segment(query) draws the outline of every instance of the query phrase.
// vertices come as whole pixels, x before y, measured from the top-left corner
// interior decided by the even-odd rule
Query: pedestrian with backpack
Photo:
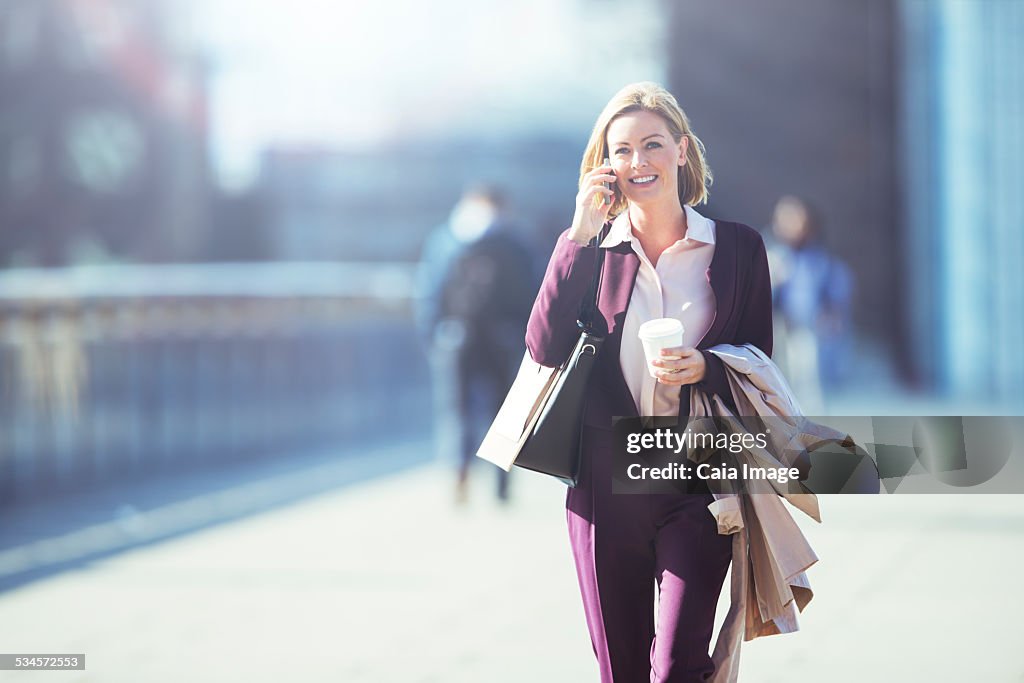
[[[435,404],[437,444],[441,457],[454,457],[457,463],[455,501],[463,504],[468,498],[470,469],[476,449],[514,379],[516,367],[525,350],[524,335],[537,285],[533,258],[525,242],[505,215],[505,200],[497,187],[483,186],[468,189],[455,206],[448,221],[428,236],[421,261],[418,284],[418,323],[430,358]],[[496,467],[498,501],[508,501],[508,473]]]

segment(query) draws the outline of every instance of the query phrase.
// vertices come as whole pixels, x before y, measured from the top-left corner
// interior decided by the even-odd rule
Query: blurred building
[[[884,338],[893,347],[903,342],[897,322],[903,309],[899,263],[899,178],[896,172],[895,116],[894,3],[871,0],[719,0],[713,3],[668,3],[670,32],[675,38],[668,51],[670,86],[691,118],[696,131],[706,144],[714,176],[710,215],[764,227],[778,198],[791,193],[810,201],[822,210],[826,243],[860,276],[856,316],[862,328]]]
[[[906,233],[900,267],[904,268],[910,305],[905,312],[911,331],[909,356],[920,373],[933,378],[938,387],[965,396],[1021,406],[1024,394],[1024,262],[1024,77],[1024,3],[999,1],[905,0],[899,4],[902,27],[904,78],[900,126]]]
[[[828,246],[851,266],[857,281],[856,321],[860,330],[887,343],[903,373],[923,387],[957,397],[1021,402],[1024,359],[1016,350],[1024,346],[1024,270],[1019,265],[1024,256],[1024,208],[1019,189],[1024,183],[1024,138],[1020,133],[1024,102],[1024,3],[993,0],[820,0],[719,0],[713,3],[669,3],[669,82],[707,146],[716,181],[711,194],[711,215],[764,225],[776,200],[783,194],[799,194],[822,209]]]
[[[510,214],[526,233],[526,239],[546,251],[550,249],[554,226],[566,227],[571,219],[580,157],[586,137],[576,140],[538,135],[532,138],[479,139],[439,137],[391,142],[364,149],[281,147],[269,149],[263,157],[259,185],[269,201],[271,242],[274,253],[287,260],[321,260],[416,261],[428,231],[448,219],[448,213],[467,186],[487,181],[505,189],[510,198]]]
[[[80,260],[115,258],[185,261],[201,250],[207,218],[206,112],[203,63],[187,46],[176,3],[163,0],[5,0],[0,9],[0,193],[0,264],[27,263],[58,265]]]

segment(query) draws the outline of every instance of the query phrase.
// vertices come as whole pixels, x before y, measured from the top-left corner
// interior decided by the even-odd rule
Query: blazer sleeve
[[[745,280],[744,291],[741,299],[743,306],[734,344],[752,344],[763,351],[770,357],[773,350],[773,327],[771,282],[766,249],[763,240],[757,232],[748,228],[753,237],[746,266],[748,275],[744,278],[743,273],[737,273],[737,277]],[[698,384],[703,391],[710,392],[726,397],[731,397],[731,392],[722,360],[713,354],[705,351],[704,356],[706,365],[705,376]]]
[[[526,344],[531,356],[535,362],[548,367],[558,367],[568,358],[579,337],[580,332],[577,321],[580,304],[593,278],[596,262],[595,246],[579,246],[567,237],[568,229],[558,239],[548,265],[527,325]]]

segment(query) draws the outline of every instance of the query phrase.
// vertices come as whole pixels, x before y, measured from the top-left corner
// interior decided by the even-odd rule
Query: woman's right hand
[[[602,165],[592,170],[584,176],[584,181],[577,196],[575,213],[568,237],[575,242],[585,246],[600,232],[606,220],[614,199],[614,190],[607,188],[604,183],[615,184],[616,180],[610,165]]]

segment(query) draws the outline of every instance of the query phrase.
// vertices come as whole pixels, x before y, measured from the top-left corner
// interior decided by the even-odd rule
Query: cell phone
[[[613,197],[606,195],[604,199],[604,204],[611,204],[613,201]],[[614,190],[613,183],[604,183],[605,187],[610,190]],[[603,162],[603,166],[610,166],[610,159],[605,158]],[[614,176],[614,172],[613,170],[609,172]]]

